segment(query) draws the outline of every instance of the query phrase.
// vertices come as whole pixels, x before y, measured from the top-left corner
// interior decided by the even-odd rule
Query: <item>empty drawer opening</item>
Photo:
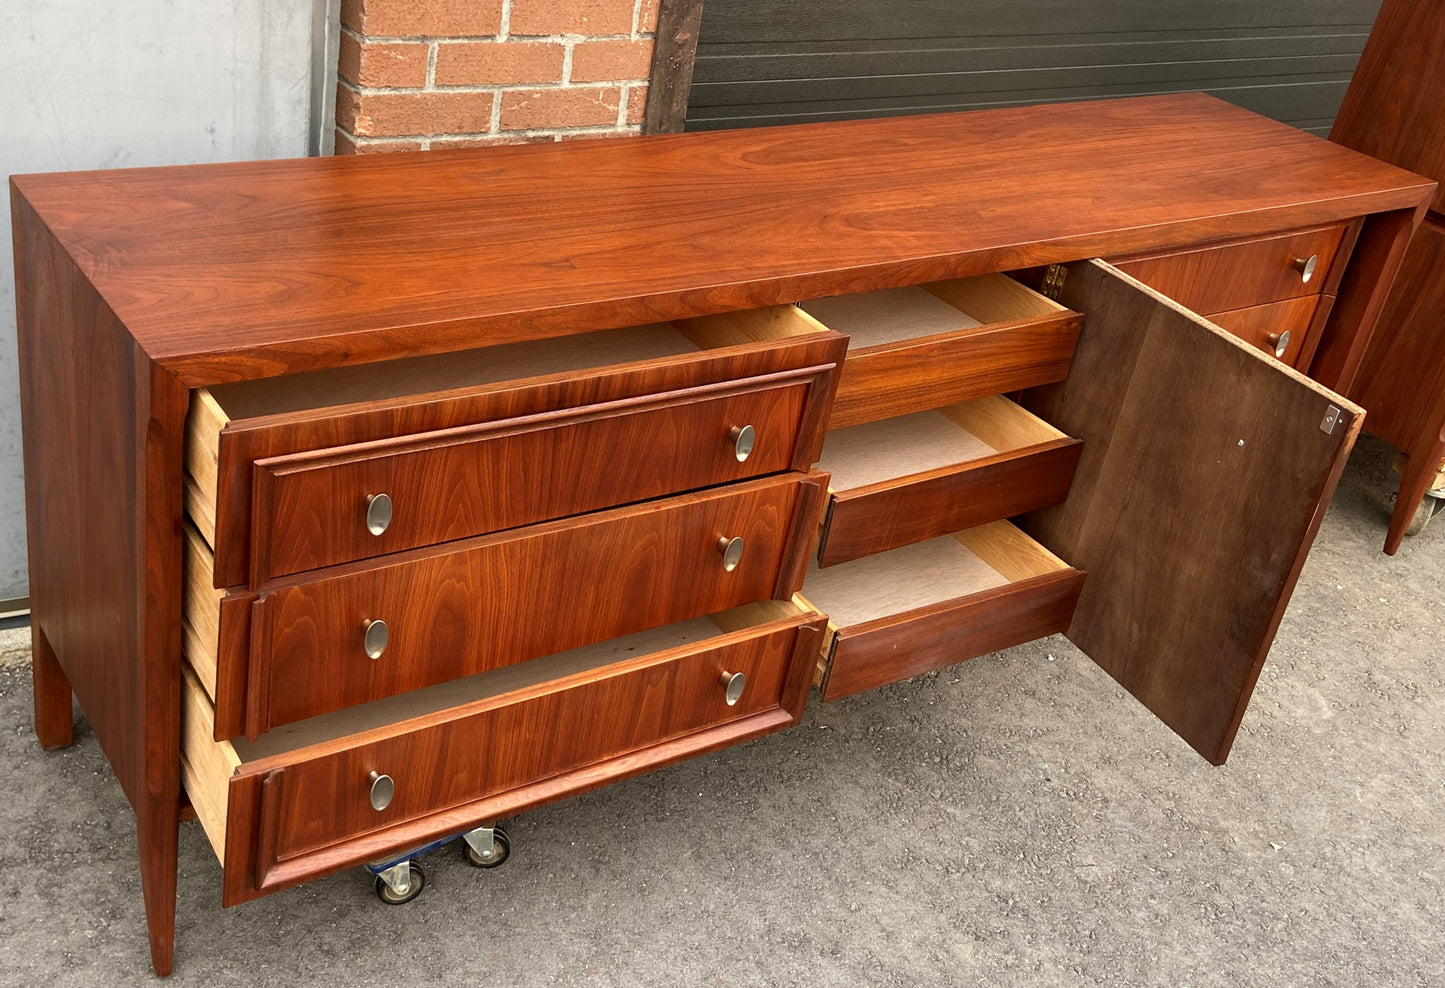
[[[864,349],[999,324],[1065,313],[1066,308],[1000,273],[858,294],[827,297],[800,303],[800,307],[830,329],[850,335],[850,351]]]
[[[595,683],[602,668],[609,677],[632,674],[777,631],[816,617],[805,605],[791,601],[767,600],[514,665],[275,728],[255,741],[213,741],[214,705],[195,671],[185,665],[182,722],[184,784],[218,859],[225,863],[228,791],[233,776],[242,771],[259,772],[326,755],[350,744],[374,743],[552,694]],[[777,705],[786,666],[763,667],[756,681],[743,683],[740,699],[723,707],[721,699],[710,721],[745,715]],[[706,727],[706,723],[679,725],[683,731]]]
[[[838,628],[848,628],[1057,572],[1069,571],[1069,566],[1010,523],[1002,520],[820,570],[814,563],[805,581],[803,596]]]
[[[802,593],[805,602],[828,615],[829,627],[819,658],[817,679],[827,701],[901,680],[1068,629],[1084,576],[1007,522],[998,521],[821,569],[810,569]]]
[[[817,468],[831,473],[831,488],[836,491],[850,491],[901,478],[1067,439],[1065,434],[1000,394],[951,405],[943,408],[885,419],[829,432]]]

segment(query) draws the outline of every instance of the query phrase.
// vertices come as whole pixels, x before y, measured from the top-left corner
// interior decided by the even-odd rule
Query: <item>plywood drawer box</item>
[[[217,737],[256,736],[279,725],[614,637],[760,600],[789,597],[801,584],[807,542],[821,515],[824,476],[792,473],[473,539],[324,571],[313,578],[269,583],[263,592],[206,593],[204,543],[192,533],[190,561],[203,569],[188,579],[186,648],[217,708]]]
[[[849,347],[828,427],[836,429],[975,398],[1058,381],[1066,376],[1079,330],[1079,315],[1000,273],[882,291],[830,297],[799,303],[823,326],[850,335]]]
[[[183,706],[183,774],[197,814],[224,869],[223,900],[229,905],[470,826],[798,722],[810,682],[824,620],[793,603],[770,601],[544,658],[280,729],[255,744],[214,740],[211,700],[193,672],[186,673]],[[385,775],[392,795],[372,801],[372,788]]]
[[[844,343],[789,305],[726,315],[370,365],[216,387],[196,392],[188,425],[188,512],[215,551],[215,586],[257,585],[294,573],[791,469],[806,469],[817,456],[827,402]]]
[[[1249,307],[1329,291],[1343,265],[1337,271],[1335,264],[1340,248],[1345,245],[1344,260],[1348,261],[1347,223],[1211,247],[1119,260],[1116,267],[1197,313],[1205,314]]]
[[[1085,576],[1048,552],[1008,522],[1001,521],[822,569],[811,569],[802,593],[808,602],[829,616],[829,631],[824,643],[820,671],[824,699],[832,700],[1068,629]]]
[[[817,552],[820,566],[830,565],[1019,514],[1062,501],[1068,493],[1081,444],[1001,395],[996,395],[829,432],[818,467],[830,474],[830,490]]]

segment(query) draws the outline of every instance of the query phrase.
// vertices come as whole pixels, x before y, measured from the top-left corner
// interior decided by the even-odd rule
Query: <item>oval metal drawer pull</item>
[[[385,620],[368,620],[364,626],[364,632],[363,643],[366,654],[372,659],[379,659],[386,649],[389,641],[389,631]]]
[[[1270,333],[1267,338],[1269,344],[1273,349],[1274,353],[1277,358],[1282,358],[1289,347],[1291,331],[1287,330],[1282,333]]]
[[[392,521],[393,509],[392,501],[386,493],[368,495],[367,500],[366,523],[368,531],[375,536],[379,536],[385,532]]]
[[[728,706],[736,705],[743,693],[746,683],[746,679],[743,673],[732,673],[725,671],[721,674],[720,681],[725,688],[725,699]]]
[[[725,571],[731,572],[736,568],[741,560],[744,547],[744,541],[742,537],[735,537],[729,538],[724,536],[719,538],[717,544],[718,550],[722,556]]]
[[[1302,283],[1308,284],[1312,279],[1315,273],[1318,262],[1318,255],[1312,255],[1307,258],[1295,258],[1292,265],[1301,275]]]
[[[371,783],[369,796],[371,805],[374,810],[379,812],[385,810],[390,804],[393,798],[395,788],[393,779],[388,775],[372,771],[369,777]]]
[[[729,435],[732,440],[734,454],[738,462],[745,462],[753,450],[755,442],[755,431],[753,426],[749,424],[739,427],[735,426],[730,429]]]

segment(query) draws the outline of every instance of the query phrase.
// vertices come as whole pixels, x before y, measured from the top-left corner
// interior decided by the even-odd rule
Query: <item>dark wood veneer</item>
[[[1198,93],[580,144],[17,177],[12,180],[147,354],[191,387],[321,367],[614,327],[1097,256],[1116,256],[1330,223],[1382,210],[1419,207],[1432,192],[1429,181]]]

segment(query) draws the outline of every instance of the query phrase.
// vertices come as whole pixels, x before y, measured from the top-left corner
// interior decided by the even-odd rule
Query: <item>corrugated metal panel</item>
[[[1281,4],[1244,0],[978,0],[776,0],[706,0],[686,127],[691,130],[957,110],[1091,98],[1200,90],[1315,133],[1327,134],[1381,0],[1319,0]]]

